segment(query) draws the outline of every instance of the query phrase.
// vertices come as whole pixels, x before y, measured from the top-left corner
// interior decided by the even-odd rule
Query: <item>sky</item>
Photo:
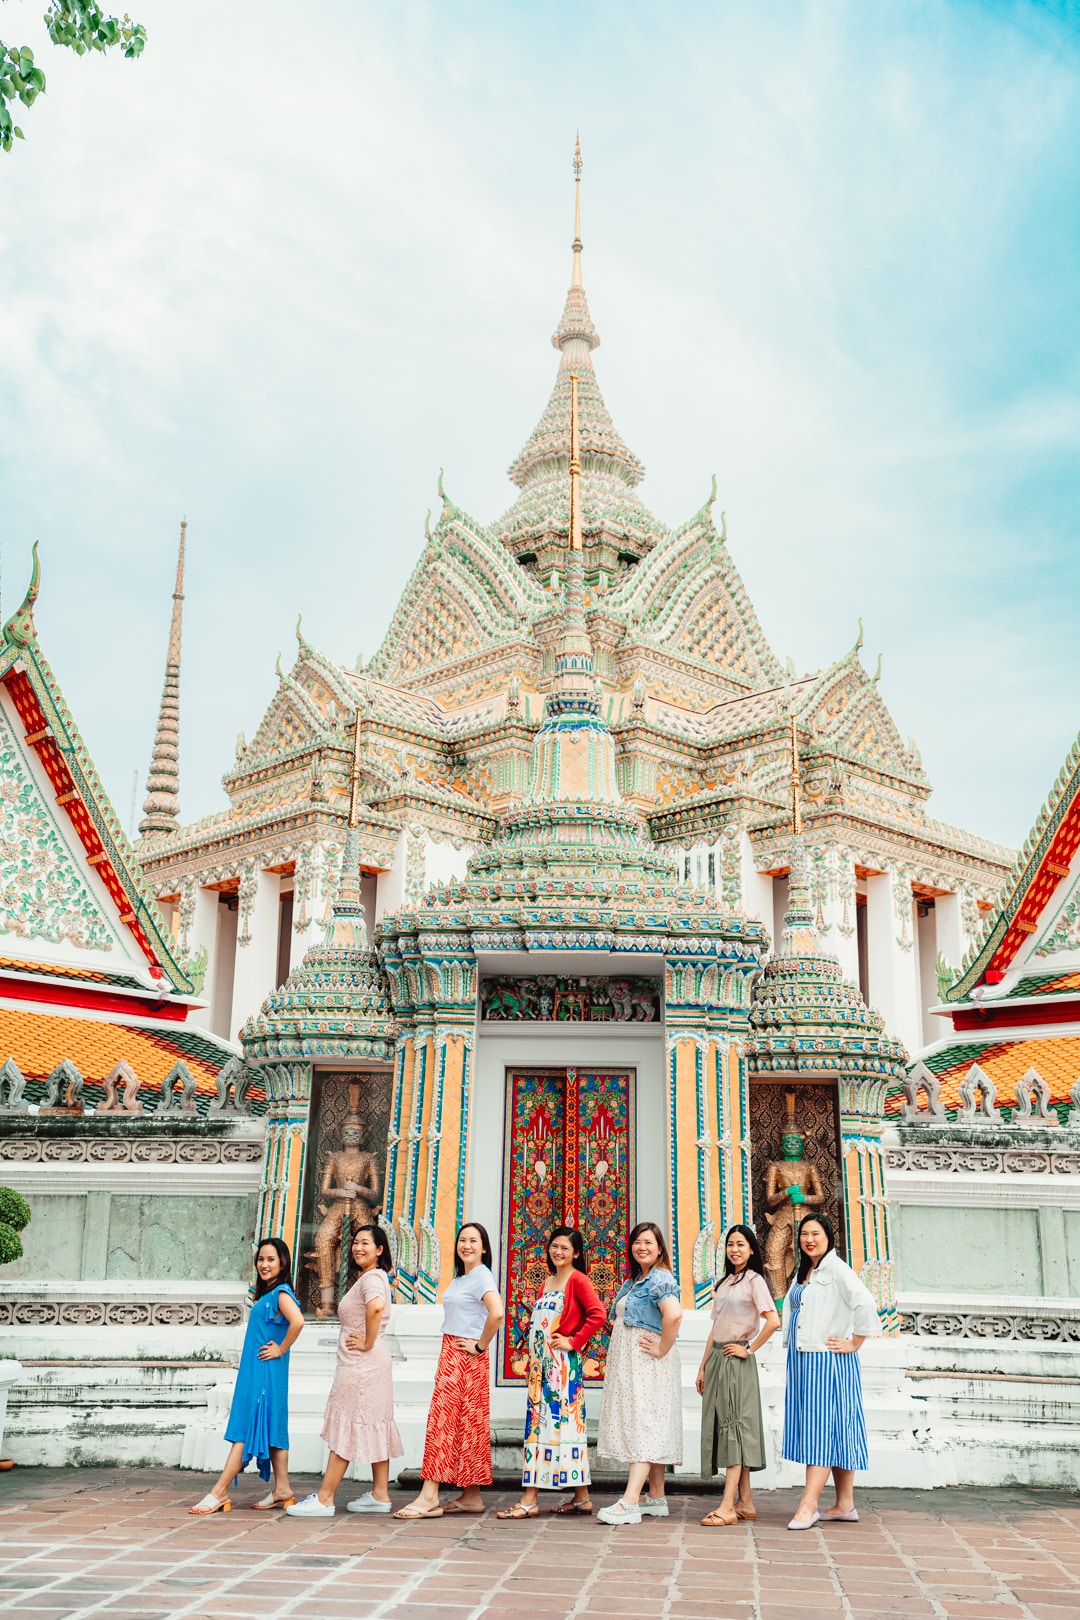
[[[291,663],[297,614],[309,640],[347,665],[376,650],[420,549],[440,467],[453,502],[483,521],[502,514],[514,493],[504,474],[545,406],[558,359],[550,344],[570,275],[573,140],[582,134],[585,289],[602,342],[593,363],[617,428],[647,466],[641,497],[667,523],[698,509],[716,472],[733,555],[772,646],[807,672],[850,648],[863,618],[867,667],[883,656],[882,692],[903,734],[915,737],[934,788],[929,812],[997,841],[1021,843],[1080,725],[1080,300],[1080,4],[958,0],[575,0],[372,4],[367,0],[130,0],[150,39],[139,62],[73,57],[45,39],[38,0],[2,0],[0,35],[36,49],[49,90],[20,120],[28,137],[0,160],[0,586],[5,614],[20,600],[37,538],[44,570],[37,620],[44,647],[125,826],[137,773],[140,807],[161,687],[180,516],[189,519],[182,686],[181,800],[185,821],[226,806],[219,778],[274,696],[276,653]]]

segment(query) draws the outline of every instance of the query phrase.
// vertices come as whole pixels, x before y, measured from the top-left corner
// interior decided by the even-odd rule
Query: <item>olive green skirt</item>
[[[715,1345],[705,1365],[701,1436],[701,1475],[707,1479],[729,1467],[740,1465],[752,1470],[762,1470],[766,1465],[764,1437],[756,1357],[752,1355],[745,1359],[725,1356],[722,1345]]]

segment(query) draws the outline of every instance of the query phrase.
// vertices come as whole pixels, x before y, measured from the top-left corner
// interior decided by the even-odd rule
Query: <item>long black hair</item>
[[[803,1231],[810,1223],[816,1223],[821,1227],[827,1238],[826,1254],[835,1250],[835,1237],[832,1223],[828,1216],[820,1213],[813,1213],[805,1216],[799,1225],[797,1239],[799,1258],[797,1280],[804,1283],[815,1265],[810,1256],[803,1251],[801,1241]]]
[[[551,1244],[558,1238],[565,1238],[570,1241],[573,1249],[573,1269],[587,1274],[584,1239],[578,1229],[565,1226],[557,1226],[551,1233],[547,1241],[545,1256],[548,1272],[554,1274],[556,1269],[551,1260],[550,1253]]]
[[[465,1274],[465,1266],[457,1251],[458,1243],[463,1232],[467,1229],[473,1229],[479,1234],[481,1241],[481,1263],[490,1269],[492,1265],[492,1250],[489,1236],[485,1227],[476,1221],[466,1221],[458,1230],[455,1238],[454,1251],[454,1272],[457,1278]]]
[[[350,1238],[350,1260],[353,1264],[351,1251],[352,1243],[359,1234],[365,1232],[371,1234],[377,1251],[377,1266],[389,1274],[393,1269],[393,1264],[389,1239],[385,1231],[379,1226],[375,1224],[364,1224],[354,1229]]]
[[[279,1237],[267,1237],[262,1239],[255,1245],[254,1256],[256,1262],[262,1247],[270,1247],[276,1252],[279,1262],[279,1271],[276,1279],[265,1283],[256,1269],[255,1275],[254,1300],[258,1300],[267,1293],[283,1284],[291,1288],[292,1259],[289,1248]]]
[[[733,1275],[743,1277],[750,1273],[765,1275],[763,1257],[758,1237],[751,1228],[742,1224],[736,1224],[727,1230],[724,1239],[725,1261],[723,1278]],[[727,1243],[733,1234],[739,1234],[744,1238],[750,1249],[750,1254],[744,1267],[736,1268],[727,1254]]]

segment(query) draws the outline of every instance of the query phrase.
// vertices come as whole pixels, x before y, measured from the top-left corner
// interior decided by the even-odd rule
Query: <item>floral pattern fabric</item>
[[[585,1395],[580,1352],[552,1348],[551,1337],[559,1332],[564,1300],[563,1289],[548,1289],[535,1303],[529,1327],[529,1363],[523,1471],[523,1486],[550,1489],[585,1486],[590,1482],[587,1445]]]

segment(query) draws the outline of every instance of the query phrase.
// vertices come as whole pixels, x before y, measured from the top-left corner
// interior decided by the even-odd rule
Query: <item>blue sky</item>
[[[31,540],[41,539],[44,575],[38,618],[46,649],[125,822],[135,770],[145,775],[161,683],[178,518],[190,519],[182,711],[182,809],[187,819],[223,806],[219,777],[273,695],[275,653],[291,654],[297,612],[310,639],[345,662],[375,650],[420,548],[440,466],[455,502],[485,520],[510,504],[505,470],[541,413],[556,367],[549,341],[569,279],[574,131],[584,145],[585,282],[602,343],[594,362],[617,427],[648,468],[642,496],[669,523],[697,509],[716,471],[733,552],[772,644],[802,670],[821,667],[850,647],[862,616],[868,666],[884,653],[883,694],[935,783],[931,812],[1005,842],[1022,840],[1080,724],[1078,512],[1080,508],[1080,10],[1073,4],[740,0],[707,3],[409,3],[150,0],[133,8],[151,35],[141,62],[78,60],[42,45],[50,92],[24,119],[28,140],[0,162],[6,232],[0,263],[0,526],[5,610],[21,596]],[[40,44],[40,0],[0,5],[4,37]]]

